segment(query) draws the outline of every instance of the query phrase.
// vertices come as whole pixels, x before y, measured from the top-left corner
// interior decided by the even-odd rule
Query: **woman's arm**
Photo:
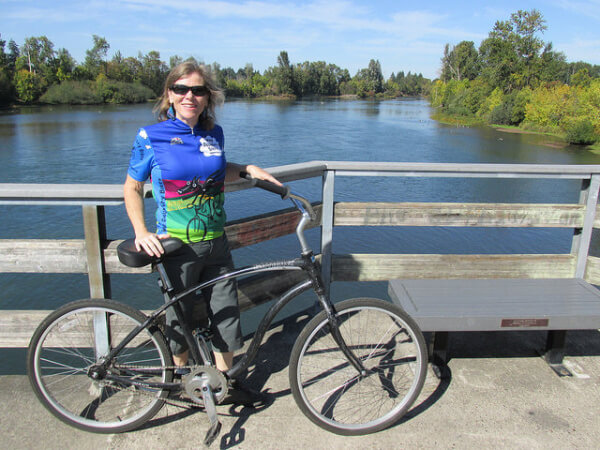
[[[265,180],[280,185],[282,184],[279,181],[269,173],[263,169],[257,166],[249,164],[248,165],[244,165],[228,162],[227,161],[225,182],[231,182],[239,180],[240,176],[240,172],[244,171],[254,178]]]
[[[138,251],[143,250],[150,255],[160,257],[164,250],[159,240],[159,236],[149,231],[146,226],[144,216],[144,212],[143,189],[144,183],[137,181],[128,175],[124,184],[124,199],[127,213],[135,233],[135,244]],[[168,237],[168,235],[162,235],[160,238]]]

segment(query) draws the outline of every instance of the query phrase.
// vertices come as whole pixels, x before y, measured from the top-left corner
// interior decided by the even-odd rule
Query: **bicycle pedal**
[[[212,424],[208,431],[207,432],[204,441],[204,445],[208,447],[211,445],[218,436],[220,432],[222,425],[220,421],[215,422],[217,423]]]

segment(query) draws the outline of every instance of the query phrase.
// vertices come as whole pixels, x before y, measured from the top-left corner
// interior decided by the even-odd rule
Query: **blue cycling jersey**
[[[171,119],[140,129],[133,145],[128,174],[137,181],[144,182],[150,177],[152,183],[153,195],[157,203],[157,234],[167,233],[188,243],[213,239],[222,235],[226,216],[223,208],[226,161],[224,153],[224,137],[222,128],[216,124],[212,130],[204,130],[197,126],[193,129],[177,118]],[[201,188],[209,178],[216,182],[204,193]]]

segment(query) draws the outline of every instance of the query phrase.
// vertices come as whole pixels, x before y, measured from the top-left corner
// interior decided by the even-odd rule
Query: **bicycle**
[[[137,428],[153,417],[173,393],[186,393],[191,401],[204,407],[211,424],[205,438],[206,446],[215,440],[221,427],[215,407],[226,397],[229,380],[243,373],[251,364],[272,321],[281,309],[300,294],[311,289],[315,292],[321,309],[300,332],[292,349],[289,362],[289,379],[293,398],[306,417],[322,428],[341,435],[360,435],[380,431],[396,423],[409,409],[421,391],[426,375],[428,357],[424,338],[416,323],[400,308],[381,299],[355,298],[333,304],[325,294],[320,274],[320,267],[304,235],[305,228],[316,216],[309,201],[286,187],[251,178],[253,185],[290,199],[302,215],[295,230],[302,251],[299,258],[244,267],[177,293],[173,289],[161,261],[182,245],[180,240],[171,238],[161,241],[166,253],[158,259],[136,251],[133,239],[125,240],[118,248],[119,258],[125,265],[139,267],[152,263],[159,274],[158,284],[166,300],[163,305],[148,315],[122,303],[105,299],[90,299],[71,302],[51,313],[39,326],[32,337],[28,354],[28,375],[36,395],[48,410],[61,420],[80,429],[102,433],[124,432]],[[170,351],[161,328],[161,317],[167,308],[172,308],[181,317],[178,301],[187,294],[211,285],[220,280],[264,272],[301,270],[306,276],[276,300],[262,319],[246,353],[224,374],[213,365],[209,331],[183,328],[194,364],[188,365],[189,373],[177,379]]]

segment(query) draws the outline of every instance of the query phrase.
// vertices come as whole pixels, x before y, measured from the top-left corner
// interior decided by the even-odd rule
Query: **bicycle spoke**
[[[133,428],[155,414],[162,405],[166,393],[163,389],[144,387],[143,383],[169,382],[172,372],[165,369],[169,355],[164,340],[158,331],[143,330],[126,345],[111,364],[107,364],[108,379],[92,380],[88,375],[89,368],[96,363],[96,326],[94,317],[106,317],[106,332],[108,347],[102,343],[103,352],[119,342],[146,319],[144,315],[128,307],[108,300],[93,300],[74,303],[56,311],[54,319],[48,318],[42,332],[36,332],[34,351],[30,351],[34,373],[30,375],[40,398],[49,409],[60,418],[81,428],[92,430],[125,430]],[[111,374],[117,375],[120,381],[110,381]]]
[[[415,399],[424,379],[427,362],[423,338],[410,329],[402,315],[396,308],[384,302],[370,299],[357,299],[345,302],[336,308],[340,333],[348,348],[366,369],[366,374],[358,374],[334,340],[324,313],[312,320],[302,333],[294,349],[290,365],[290,380],[294,396],[304,412],[311,420],[329,430],[343,434],[360,434],[384,428],[403,414]]]

